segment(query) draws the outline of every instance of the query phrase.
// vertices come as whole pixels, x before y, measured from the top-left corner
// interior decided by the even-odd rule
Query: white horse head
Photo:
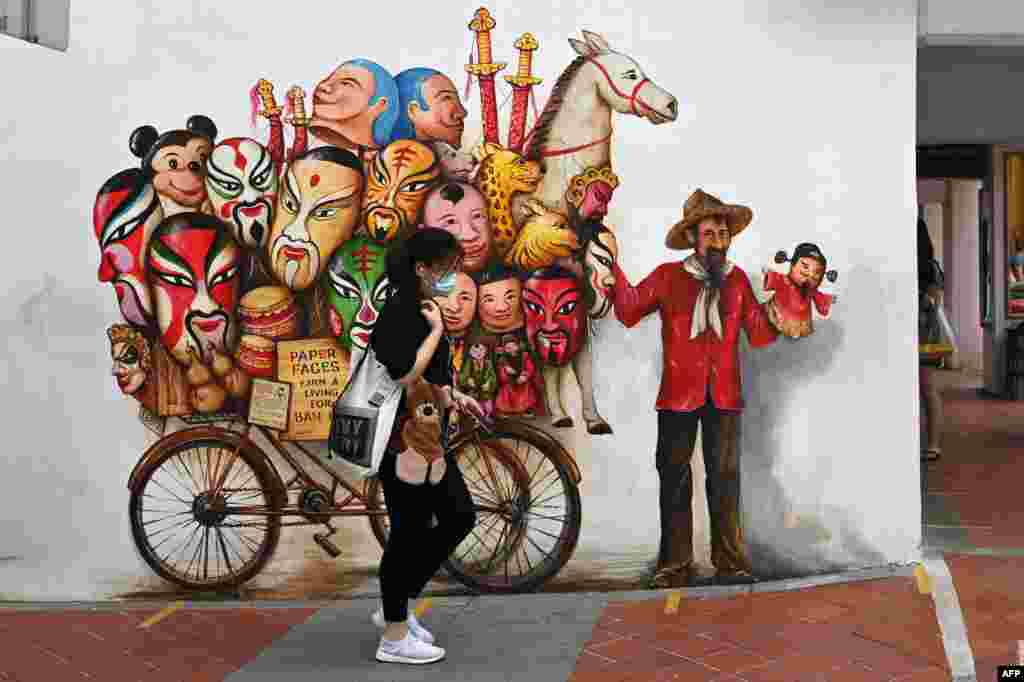
[[[676,120],[678,113],[678,103],[673,95],[657,85],[647,77],[642,68],[632,57],[612,50],[605,37],[583,29],[583,41],[569,37],[569,43],[579,55],[587,58],[593,71],[593,77],[600,97],[617,113],[638,115],[656,125]]]

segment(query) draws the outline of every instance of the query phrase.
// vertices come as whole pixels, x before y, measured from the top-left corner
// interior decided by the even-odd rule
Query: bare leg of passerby
[[[383,638],[392,641],[399,641],[405,638],[409,632],[409,628],[407,622],[401,622],[397,623],[387,623],[383,634]]]
[[[921,398],[922,415],[926,420],[926,435],[924,451],[922,457],[927,461],[937,460],[941,455],[941,431],[943,419],[943,407],[941,395],[935,382],[934,369],[930,367],[922,367],[920,372],[921,384]]]

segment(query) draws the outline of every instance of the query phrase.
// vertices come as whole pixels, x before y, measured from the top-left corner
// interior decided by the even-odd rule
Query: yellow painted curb
[[[418,618],[422,616],[430,609],[432,601],[429,597],[420,601],[417,605],[415,609],[415,614]]]
[[[919,593],[924,594],[931,594],[932,590],[932,586],[931,579],[923,565],[917,565],[914,570],[914,574]]]
[[[160,611],[144,621],[138,626],[141,629],[148,628],[171,615],[176,611],[184,607],[184,601],[178,601]]]
[[[665,614],[670,615],[677,613],[682,596],[679,591],[673,591],[667,595],[665,610]]]

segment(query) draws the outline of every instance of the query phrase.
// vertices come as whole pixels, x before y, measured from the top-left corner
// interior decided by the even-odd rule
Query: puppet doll
[[[813,331],[811,303],[822,317],[827,317],[833,304],[837,301],[837,296],[818,291],[824,277],[833,283],[839,275],[835,270],[825,272],[827,261],[817,246],[810,243],[800,243],[789,260],[785,251],[779,251],[775,257],[776,266],[789,262],[787,275],[772,269],[764,271],[764,290],[775,294],[766,306],[772,325],[782,334],[793,339],[809,336]]]

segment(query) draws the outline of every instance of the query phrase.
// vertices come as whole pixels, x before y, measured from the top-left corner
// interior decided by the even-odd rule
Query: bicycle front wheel
[[[572,555],[578,540],[582,516],[579,490],[568,469],[550,442],[526,426],[513,422],[499,421],[491,433],[481,432],[459,444],[454,454],[472,496],[477,514],[477,525],[444,564],[448,572],[465,585],[481,592],[504,593],[532,591],[559,572]]]

